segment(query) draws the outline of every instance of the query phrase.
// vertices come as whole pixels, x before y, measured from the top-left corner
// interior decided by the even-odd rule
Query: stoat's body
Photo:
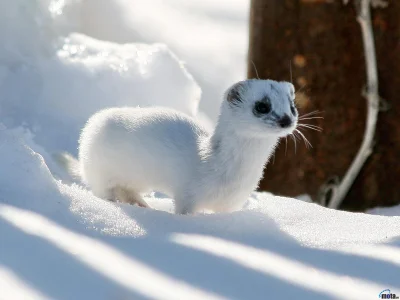
[[[236,84],[228,90],[222,103],[220,116],[214,132],[209,133],[189,117],[179,112],[164,108],[113,108],[100,111],[91,117],[84,128],[80,139],[78,172],[83,181],[90,187],[95,195],[104,199],[117,200],[147,206],[140,194],[154,190],[167,194],[174,199],[177,213],[192,213],[199,210],[206,209],[217,211],[232,211],[241,207],[258,184],[264,167],[280,138],[292,133],[297,123],[297,112],[293,105],[294,89],[291,83],[266,80],[247,80]]]

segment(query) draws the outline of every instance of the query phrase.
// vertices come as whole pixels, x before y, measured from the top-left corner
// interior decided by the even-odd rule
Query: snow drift
[[[65,26],[61,26],[59,20],[62,1],[25,1],[19,0],[15,2],[0,0],[0,26],[0,37],[5,45],[4,50],[0,52],[0,61],[4,62],[0,67],[0,97],[1,101],[0,118],[7,128],[23,127],[24,131],[32,135],[35,142],[51,152],[65,150],[75,153],[80,130],[91,115],[102,108],[116,106],[144,106],[157,105],[166,106],[179,110],[192,116],[196,115],[201,91],[191,75],[186,70],[181,61],[163,44],[148,45],[144,44],[126,44],[122,45],[96,40],[80,34],[72,33],[65,37],[61,36],[59,32],[66,31]]]
[[[75,30],[99,39],[122,43],[142,42],[147,43],[161,42],[166,44],[185,61],[189,70],[195,77],[203,92],[200,107],[212,120],[216,121],[223,92],[234,82],[243,79],[246,73],[246,64],[249,2],[245,0],[222,0],[218,1],[206,0],[171,0],[167,1],[153,0],[71,0],[67,1],[54,1],[61,4],[64,17],[59,19],[66,19],[73,25]]]
[[[244,210],[236,213],[189,216],[181,216],[162,211],[142,209],[124,204],[111,203],[97,198],[78,186],[70,186],[54,180],[43,159],[6,130],[0,132],[1,145],[0,150],[1,164],[8,173],[0,177],[0,234],[2,238],[2,250],[0,256],[0,287],[5,299],[15,299],[20,294],[22,299],[111,299],[119,298],[134,299],[150,298],[169,299],[185,298],[196,299],[210,298],[261,299],[278,297],[284,292],[285,296],[300,299],[374,299],[381,290],[390,287],[393,291],[399,289],[400,255],[400,217],[384,217],[335,211],[293,199],[277,197],[264,193],[255,193]],[[172,201],[149,195],[146,200],[160,210],[172,210]]]

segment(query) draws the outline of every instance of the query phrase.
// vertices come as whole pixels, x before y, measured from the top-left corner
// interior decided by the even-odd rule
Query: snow
[[[374,214],[374,215],[393,216],[400,216],[400,205],[396,205],[398,206],[388,207],[378,207],[368,210],[367,213]]]
[[[136,106],[163,105],[179,110],[192,116],[196,116],[201,93],[201,89],[179,59],[163,44],[126,44],[122,45],[94,39],[78,33],[71,33],[64,37],[55,33],[65,30],[65,26],[59,25],[58,19],[52,19],[49,11],[44,8],[45,0],[27,1],[19,0],[10,4],[5,0],[0,0],[0,8],[7,22],[19,26],[1,26],[0,37],[6,44],[5,50],[0,52],[0,60],[5,62],[0,67],[0,93],[1,103],[0,118],[3,124],[9,128],[22,127],[25,133],[34,137],[36,143],[42,145],[49,153],[65,150],[75,154],[80,130],[91,115],[102,108],[116,106]],[[13,13],[10,17],[6,12],[10,9]],[[35,11],[35,15],[31,15],[26,12]],[[21,22],[27,16],[26,24]],[[52,1],[52,5],[61,1]]]
[[[31,299],[140,299],[149,298],[172,299],[202,299],[207,298],[265,299],[266,295],[272,298],[282,295],[299,299],[373,299],[383,289],[399,290],[400,258],[400,217],[386,217],[337,211],[289,198],[278,197],[265,193],[254,193],[244,210],[230,214],[201,214],[194,216],[182,216],[163,211],[172,209],[172,201],[150,195],[145,199],[159,210],[151,210],[104,201],[93,196],[90,192],[76,185],[67,185],[53,178],[42,158],[5,129],[0,131],[2,166],[8,171],[0,177],[1,196],[0,205],[0,234],[2,241],[0,259],[3,299],[16,299],[23,288],[25,297]]]
[[[232,32],[246,20],[246,1],[158,1],[132,1],[132,8],[127,9],[127,0],[100,1],[0,0],[0,121],[0,299],[271,299],[279,297],[298,299],[376,299],[381,291],[388,288],[394,293],[400,294],[400,217],[395,208],[371,210],[368,214],[337,211],[306,202],[265,193],[253,193],[243,210],[228,214],[200,214],[185,216],[173,214],[173,201],[156,193],[146,195],[146,202],[155,209],[146,209],[99,199],[83,186],[62,181],[63,175],[52,158],[52,154],[61,150],[76,154],[79,131],[90,114],[104,107],[132,105],[166,105],[207,121],[207,115],[197,113],[201,90],[196,81],[211,94],[241,72],[241,64],[232,66],[236,56],[244,62],[244,53],[238,44],[246,42],[244,37],[220,33]],[[205,38],[197,25],[207,19],[214,32]],[[209,71],[215,75],[225,67],[229,76],[208,82]],[[164,44],[116,43],[121,42],[135,42],[139,32],[145,42],[168,42]],[[160,27],[151,26],[158,18],[163,22]],[[180,59],[185,56],[188,61],[188,71]],[[202,107],[217,112],[208,103]],[[93,12],[93,19],[81,16]],[[192,36],[184,30],[193,30]],[[231,49],[231,56],[224,55]]]
[[[248,43],[248,25],[249,1],[243,0],[222,0],[218,1],[208,0],[171,0],[167,1],[157,0],[98,0],[74,1],[70,0],[65,3],[66,14],[75,21],[75,27],[78,31],[99,39],[121,43],[134,42],[144,42],[148,43],[161,42],[165,43],[185,62],[188,69],[195,77],[203,92],[200,110],[205,112],[212,120],[216,121],[219,106],[224,90],[234,82],[243,79],[246,73],[246,59]]]

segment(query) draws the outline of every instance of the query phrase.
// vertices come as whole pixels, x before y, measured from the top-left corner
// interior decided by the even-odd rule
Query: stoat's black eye
[[[266,114],[270,112],[271,110],[271,106],[269,102],[265,101],[258,101],[260,102],[256,102],[254,108],[255,112],[259,114]]]
[[[294,104],[291,104],[290,108],[293,115],[296,116],[297,112],[295,107]]]

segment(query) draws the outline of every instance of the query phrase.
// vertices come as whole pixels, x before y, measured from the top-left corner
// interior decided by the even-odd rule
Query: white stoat
[[[167,194],[175,200],[176,213],[185,214],[205,209],[221,212],[231,211],[241,208],[251,192],[255,190],[262,175],[264,166],[273,152],[280,138],[291,134],[297,126],[298,114],[294,104],[294,87],[291,83],[254,79],[238,82],[228,89],[224,96],[217,125],[213,132],[208,132],[193,119],[180,112],[164,108],[114,108],[102,110],[91,117],[82,131],[79,143],[79,162],[67,155],[63,156],[64,164],[73,176],[79,175],[84,183],[91,188],[95,195],[104,199],[117,200],[147,206],[140,194],[154,190]]]

